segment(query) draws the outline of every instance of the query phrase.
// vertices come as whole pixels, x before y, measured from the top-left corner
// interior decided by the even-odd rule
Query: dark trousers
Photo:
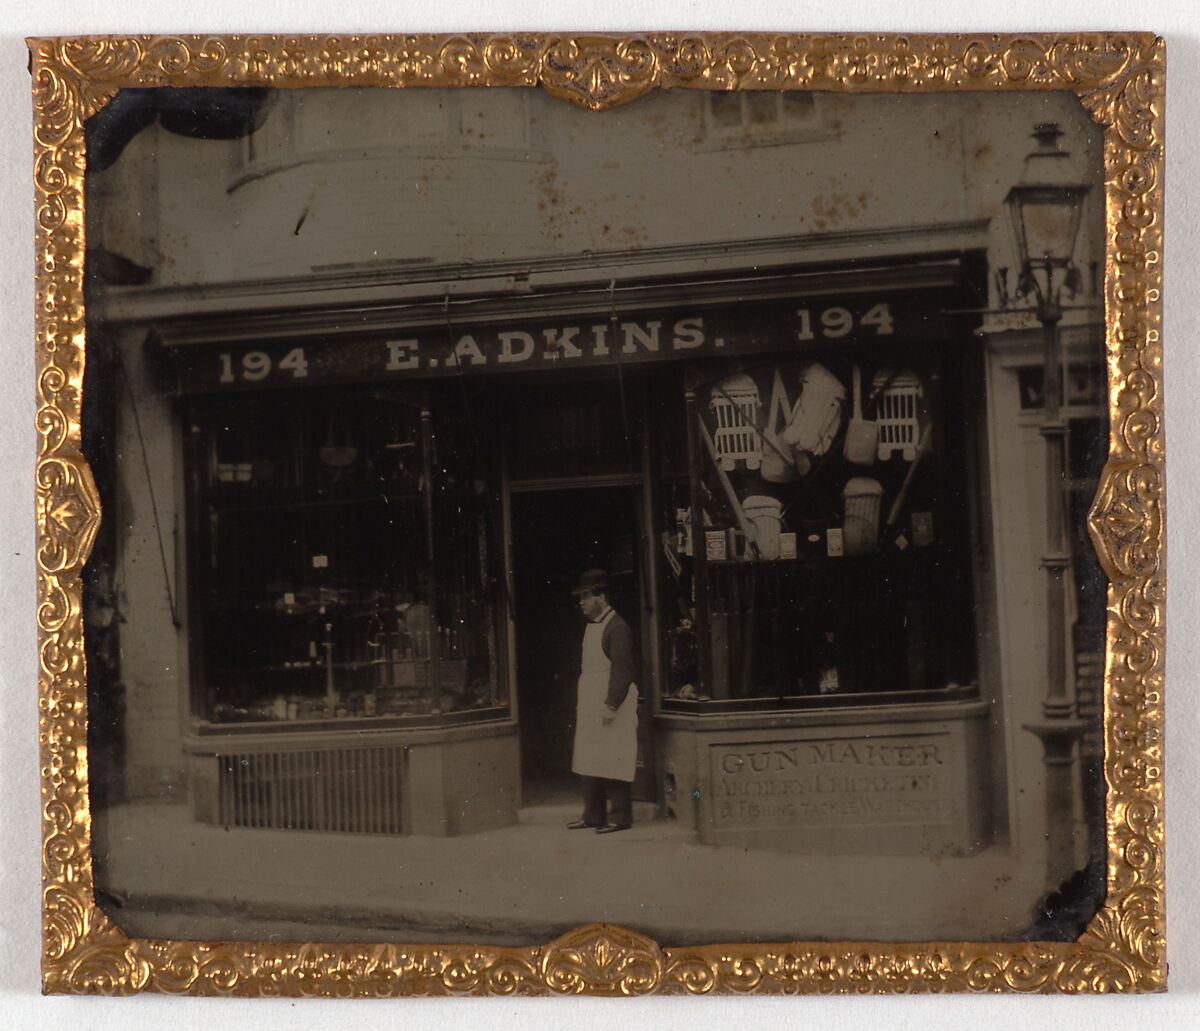
[[[581,776],[581,782],[584,807],[582,818],[586,823],[599,825],[610,822],[618,826],[632,826],[632,783],[618,780]],[[611,803],[611,814],[606,818],[606,802]]]

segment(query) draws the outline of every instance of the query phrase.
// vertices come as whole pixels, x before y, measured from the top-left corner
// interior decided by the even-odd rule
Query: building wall
[[[179,435],[172,408],[140,359],[142,334],[134,332],[116,341],[124,371],[112,379],[120,386],[115,425],[116,481],[103,517],[110,520],[115,537],[113,586],[117,609],[123,618],[119,673],[124,686],[126,714],[125,791],[129,798],[186,799],[185,762],[181,746],[181,685],[186,684],[186,601],[183,595],[183,515],[178,451]]]
[[[1013,824],[1014,844],[1035,851],[1047,834],[1046,808],[1041,802],[1045,788],[1042,744],[1026,727],[1043,719],[1042,706],[1047,690],[1046,657],[1047,640],[1046,603],[1047,578],[1038,561],[1046,549],[1046,444],[1040,432],[1040,411],[1022,411],[1018,394],[1018,369],[1041,367],[1043,338],[1040,328],[992,334],[988,340],[988,395],[992,402],[988,426],[993,458],[990,476],[994,552],[1000,557],[996,586],[1000,653],[1001,721],[1004,752],[1008,757],[1007,791],[1021,817]],[[1100,354],[1101,325],[1083,323],[1063,330],[1061,347],[1073,359]],[[1071,638],[1075,604],[1067,601],[1066,684],[1075,683],[1075,658]],[[1075,799],[1077,861],[1084,862],[1087,839],[1082,824],[1082,798]],[[1067,576],[1068,591],[1075,585]]]
[[[817,96],[814,107],[749,132],[717,129],[709,94],[664,91],[604,114],[582,111],[535,90],[475,91],[379,91],[367,102],[359,90],[296,91],[274,104],[250,140],[204,141],[175,136],[156,126],[140,135],[113,168],[99,174],[112,198],[146,197],[147,204],[135,219],[127,209],[113,214],[131,225],[110,237],[138,254],[157,251],[153,282],[164,285],[226,282],[248,276],[282,276],[333,266],[495,260],[810,234],[822,236],[990,219],[1019,175],[1035,121],[1060,121],[1080,174],[1099,165],[1098,135],[1074,97],[1054,95]],[[158,166],[159,197],[145,187],[145,162],[152,157]],[[135,243],[139,225],[149,238]]]

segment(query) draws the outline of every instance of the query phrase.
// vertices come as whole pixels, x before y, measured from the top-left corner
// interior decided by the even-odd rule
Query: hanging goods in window
[[[773,376],[773,384],[767,419],[762,435],[763,446],[760,473],[764,480],[773,483],[791,483],[799,477],[795,461],[777,429],[781,417],[785,428],[793,417],[793,408],[787,396],[780,370],[776,366]]]
[[[727,471],[735,469],[738,462],[744,462],[746,469],[755,470],[760,467],[762,449],[757,425],[761,408],[761,400],[758,387],[749,375],[737,374],[720,382],[714,391],[710,404],[715,422],[713,441],[719,467]]]
[[[776,483],[794,483],[800,474],[790,448],[782,439],[779,430],[781,416],[784,428],[790,421],[793,410],[784,388],[781,374],[778,365],[774,371],[772,393],[765,425],[748,423],[748,407],[744,408],[727,393],[721,383],[714,386],[714,394],[727,403],[724,410],[730,413],[736,421],[745,425],[758,436],[760,443],[760,463],[759,472],[765,481]],[[807,463],[803,471],[807,472]]]
[[[873,420],[865,419],[863,415],[860,365],[854,364],[852,375],[853,407],[852,415],[847,427],[843,450],[844,457],[851,463],[870,466],[875,460],[878,441],[878,424]]]
[[[803,474],[809,466],[808,456],[818,457],[827,453],[839,429],[846,395],[844,385],[827,369],[817,362],[806,368],[801,377],[801,394],[788,425],[783,434],[783,440],[797,452],[797,467]]]
[[[886,461],[897,451],[901,452],[904,459],[911,462],[916,457],[919,437],[918,403],[923,391],[920,380],[910,371],[906,370],[888,381],[890,376],[884,371],[876,375],[873,382],[873,389],[879,393],[877,414],[878,442],[877,456],[880,461]]]
[[[729,478],[720,463],[714,440],[702,418],[698,418],[700,435],[714,464],[718,479],[746,541],[747,548],[752,556],[758,554],[757,537],[757,530],[747,517]]]
[[[916,474],[917,468],[923,456],[928,452],[932,436],[933,423],[927,423],[921,435],[918,447],[910,465],[900,489],[890,509],[885,524],[885,534],[892,528],[899,516]]]
[[[845,555],[863,555],[875,552],[878,546],[878,534],[882,487],[878,480],[865,477],[856,477],[849,480],[843,489],[844,511],[843,536],[843,547]]]

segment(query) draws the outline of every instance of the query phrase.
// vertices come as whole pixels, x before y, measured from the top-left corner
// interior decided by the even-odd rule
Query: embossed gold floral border
[[[1012,990],[1024,992],[1153,991],[1165,988],[1162,756],[1165,566],[1161,303],[1164,53],[1161,39],[1138,33],[1048,36],[748,35],[513,35],[116,37],[30,40],[35,118],[36,288],[39,697],[43,845],[43,989],[55,993],[129,993],[147,990],[211,995],[370,996],[584,993],[866,993]],[[799,943],[666,948],[623,928],[593,923],[540,947],[202,943],[128,939],[95,907],[92,886],[80,574],[100,522],[99,496],[80,451],[80,395],[84,365],[83,230],[84,120],[124,86],[537,86],[580,106],[603,110],[662,87],[819,89],[852,92],[1063,90],[1075,92],[1105,132],[1107,224],[1106,328],[1112,450],[1088,524],[1111,582],[1105,707],[1108,867],[1108,900],[1077,943]]]

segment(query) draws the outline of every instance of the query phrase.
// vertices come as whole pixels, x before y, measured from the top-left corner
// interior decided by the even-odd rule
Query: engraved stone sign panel
[[[904,729],[883,724],[754,735],[733,733],[709,742],[706,751],[707,806],[701,802],[701,840],[715,845],[754,841],[755,846],[801,852],[828,850],[841,853],[952,855],[972,852],[981,846],[980,815],[988,806],[973,771],[983,759],[975,720],[929,722]]]
[[[888,823],[945,823],[953,818],[955,804],[947,785],[947,734],[880,737],[714,745],[709,749],[717,828],[749,827],[842,826]]]

